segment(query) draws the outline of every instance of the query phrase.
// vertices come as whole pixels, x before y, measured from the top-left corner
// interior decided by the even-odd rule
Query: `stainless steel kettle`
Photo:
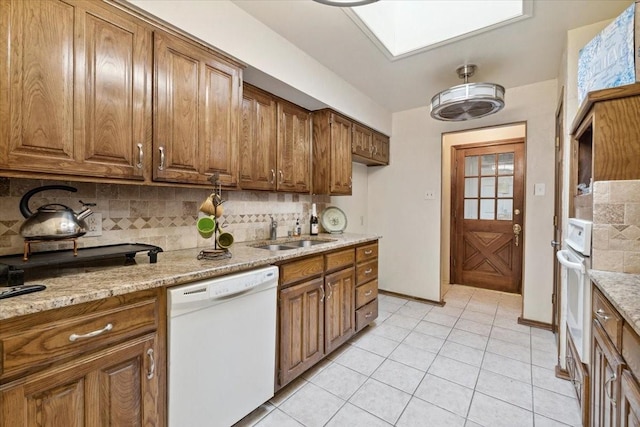
[[[63,190],[73,192],[77,192],[76,188],[63,185],[49,185],[35,188],[25,193],[21,199],[19,207],[22,214],[26,219],[20,229],[20,233],[25,239],[32,240],[51,240],[73,238],[86,234],[87,230],[87,225],[84,220],[94,213],[87,207],[95,204],[87,204],[80,201],[83,205],[83,210],[77,214],[70,208],[61,204],[49,204],[39,207],[35,213],[31,211],[28,206],[30,198],[37,193],[48,190]]]

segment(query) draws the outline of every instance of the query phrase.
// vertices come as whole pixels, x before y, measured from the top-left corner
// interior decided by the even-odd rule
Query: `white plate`
[[[323,227],[327,232],[332,233],[342,233],[346,229],[347,225],[347,219],[345,213],[340,209],[336,207],[328,207],[322,211],[320,220]]]

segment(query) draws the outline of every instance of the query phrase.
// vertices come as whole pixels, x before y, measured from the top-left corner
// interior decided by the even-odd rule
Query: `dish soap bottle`
[[[318,235],[318,219],[316,209],[316,205],[314,202],[312,205],[312,210],[310,218],[310,235],[314,236]]]

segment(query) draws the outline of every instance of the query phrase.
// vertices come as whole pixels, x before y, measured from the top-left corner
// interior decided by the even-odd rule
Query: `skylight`
[[[407,56],[445,44],[531,16],[531,0],[381,0],[368,5],[345,10],[354,21],[391,60]]]

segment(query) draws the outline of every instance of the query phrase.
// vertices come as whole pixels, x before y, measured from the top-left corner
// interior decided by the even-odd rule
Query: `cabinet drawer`
[[[281,285],[285,285],[297,282],[301,280],[322,274],[324,267],[323,255],[313,257],[281,265],[280,268],[280,281]]]
[[[594,287],[592,310],[593,319],[597,319],[619,352],[621,348],[622,330],[622,319],[617,312],[601,293],[598,289]]]
[[[576,393],[581,410],[583,420],[587,419],[589,412],[589,389],[590,387],[588,370],[586,366],[581,360],[573,342],[571,335],[567,332],[566,336],[567,346],[566,364],[567,370]]]
[[[367,245],[356,248],[356,260],[358,263],[372,259],[378,257],[378,242],[371,244]]]
[[[2,350],[2,366],[0,377],[4,378],[21,372],[32,371],[42,366],[49,365],[53,362],[120,342],[132,337],[156,330],[158,326],[158,315],[157,302],[155,298],[106,310],[48,323],[39,324],[13,335],[8,334],[0,339]]]
[[[356,308],[362,307],[364,305],[377,298],[378,292],[378,283],[377,279],[376,279],[356,288]]]
[[[355,253],[353,249],[349,249],[336,252],[325,255],[325,260],[326,266],[325,271],[330,271],[344,267],[350,266],[354,264],[355,257]]]
[[[367,282],[373,279],[377,278],[378,268],[378,263],[377,259],[375,259],[359,265],[358,264],[357,271],[356,286]]]
[[[377,318],[378,314],[378,299],[376,299],[357,310],[356,311],[356,331],[360,330]]]
[[[622,355],[626,362],[628,367],[637,378],[640,378],[640,338],[630,326],[625,323],[623,327],[622,338]]]

